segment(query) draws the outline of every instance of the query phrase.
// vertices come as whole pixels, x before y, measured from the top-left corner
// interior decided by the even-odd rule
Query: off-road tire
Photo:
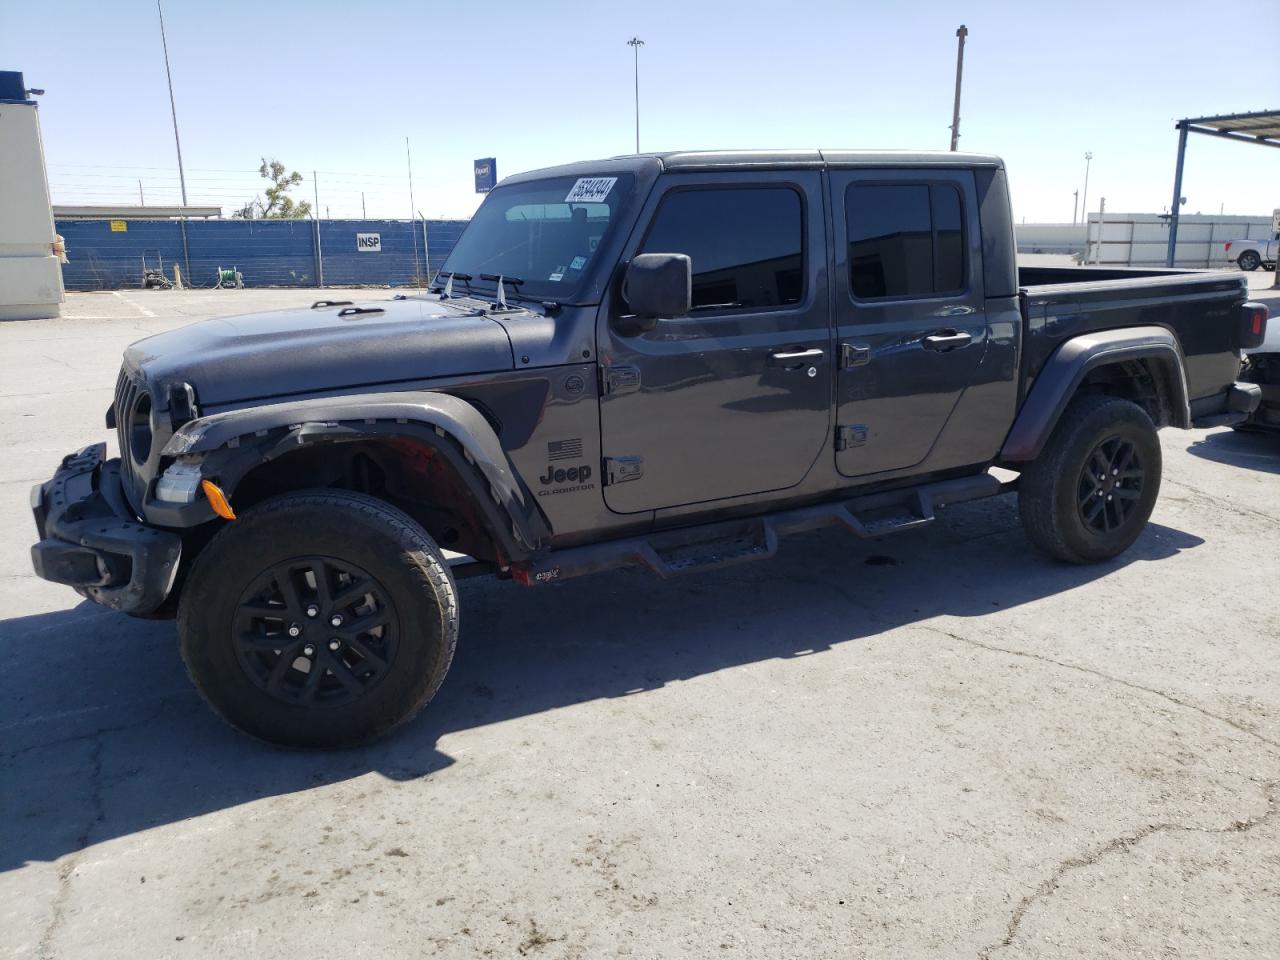
[[[181,651],[190,676],[204,699],[228,724],[258,739],[290,747],[326,748],[355,745],[382,736],[408,721],[431,700],[445,677],[455,651],[459,614],[455,583],[437,545],[415,521],[399,509],[370,496],[346,491],[310,490],[283,495],[260,503],[226,524],[199,555],[187,579],[177,614]],[[362,642],[384,643],[392,653],[368,670],[368,689],[351,688],[352,673],[344,672],[347,689],[336,692],[347,700],[323,702],[312,692],[311,702],[286,702],[256,679],[252,668],[275,652],[254,647],[255,660],[246,660],[240,627],[255,608],[245,594],[274,569],[286,569],[311,557],[316,565],[343,568],[334,577],[340,586],[357,582],[349,571],[359,569],[378,590],[364,609],[375,610],[381,596],[387,627],[376,627]],[[305,573],[292,597],[295,602],[314,582],[314,573]],[[324,645],[311,661],[340,669]],[[333,687],[337,679],[328,669],[316,671],[317,683]],[[314,623],[303,623],[304,639],[325,626],[313,615]],[[288,615],[252,623],[265,633]],[[294,665],[278,671],[293,676]],[[352,614],[351,629],[360,621]]]
[[[1160,445],[1153,421],[1141,407],[1127,400],[1101,395],[1080,395],[1069,404],[1039,456],[1020,476],[1018,490],[1019,513],[1025,530],[1033,545],[1057,560],[1080,564],[1107,561],[1130,547],[1145,527],[1158,496],[1162,466]],[[1086,504],[1096,492],[1086,485],[1094,481],[1084,470],[1095,452],[1118,440],[1132,449],[1143,471],[1136,497],[1127,497],[1134,490],[1125,489],[1127,515],[1114,528],[1099,532],[1085,521]],[[1104,500],[1116,479],[1109,476],[1103,484]]]
[[[1240,269],[1244,271],[1251,272],[1257,270],[1261,263],[1261,259],[1255,251],[1248,250],[1241,253],[1237,259],[1237,264]]]

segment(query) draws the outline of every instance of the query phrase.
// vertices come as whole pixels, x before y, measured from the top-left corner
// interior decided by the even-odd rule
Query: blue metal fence
[[[315,224],[310,220],[195,220],[186,222],[186,252],[179,220],[126,220],[124,230],[112,229],[113,221],[59,220],[56,231],[65,238],[69,262],[63,266],[64,285],[71,290],[114,289],[141,286],[144,266],[152,269],[162,264],[165,274],[172,280],[174,263],[182,266],[185,286],[210,287],[216,282],[218,268],[240,270],[246,286],[320,286],[350,286],[371,285],[408,286],[435,275],[455,243],[467,221],[320,220],[320,255],[317,263]],[[357,234],[376,234],[380,242],[375,250],[357,247]]]

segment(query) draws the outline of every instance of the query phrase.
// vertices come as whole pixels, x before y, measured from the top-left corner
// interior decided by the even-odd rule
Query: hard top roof
[[[939,151],[803,149],[684,151],[625,155],[594,161],[584,161],[515,174],[503,180],[509,183],[559,176],[601,174],[612,172],[689,172],[705,170],[750,169],[815,169],[863,166],[910,166],[1003,168],[1003,162],[995,155]]]

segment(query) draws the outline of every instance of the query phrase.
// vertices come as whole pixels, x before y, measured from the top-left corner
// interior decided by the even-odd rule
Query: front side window
[[[900,184],[853,184],[847,189],[845,198],[850,288],[855,298],[864,299],[928,297],[963,289],[965,281],[964,235],[960,191],[947,184]]]
[[[790,187],[715,189],[678,189],[665,196],[658,209],[640,252],[683,253],[691,257],[693,274],[692,305],[695,310],[769,307],[799,303],[803,297],[804,273],[803,214],[800,194]]]
[[[630,173],[604,177],[565,177],[501,186],[490,192],[458,240],[440,272],[470,274],[473,284],[484,286],[481,275],[501,275],[513,283],[506,292],[572,303],[580,294],[600,246],[615,223],[620,206],[633,187]],[[466,288],[455,282],[455,291]]]

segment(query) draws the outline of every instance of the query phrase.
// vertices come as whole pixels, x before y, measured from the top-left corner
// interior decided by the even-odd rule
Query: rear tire
[[[355,745],[383,735],[409,720],[431,700],[443,680],[455,652],[459,607],[453,578],[435,543],[409,515],[373,497],[345,491],[319,490],[287,494],[261,503],[226,525],[199,555],[187,579],[178,612],[182,657],[200,694],[229,724],[254,737],[284,746],[317,748]]]
[[[1083,395],[1071,401],[1038,458],[1022,474],[1019,481],[1019,512],[1028,537],[1035,546],[1053,558],[1072,563],[1094,563],[1111,559],[1130,547],[1145,527],[1158,496],[1162,468],[1161,451],[1155,426],[1143,408],[1127,400],[1101,395]]]
[[[1247,250],[1240,254],[1237,260],[1237,264],[1241,270],[1250,272],[1256,270],[1261,264],[1261,260],[1259,256],[1255,251]]]

